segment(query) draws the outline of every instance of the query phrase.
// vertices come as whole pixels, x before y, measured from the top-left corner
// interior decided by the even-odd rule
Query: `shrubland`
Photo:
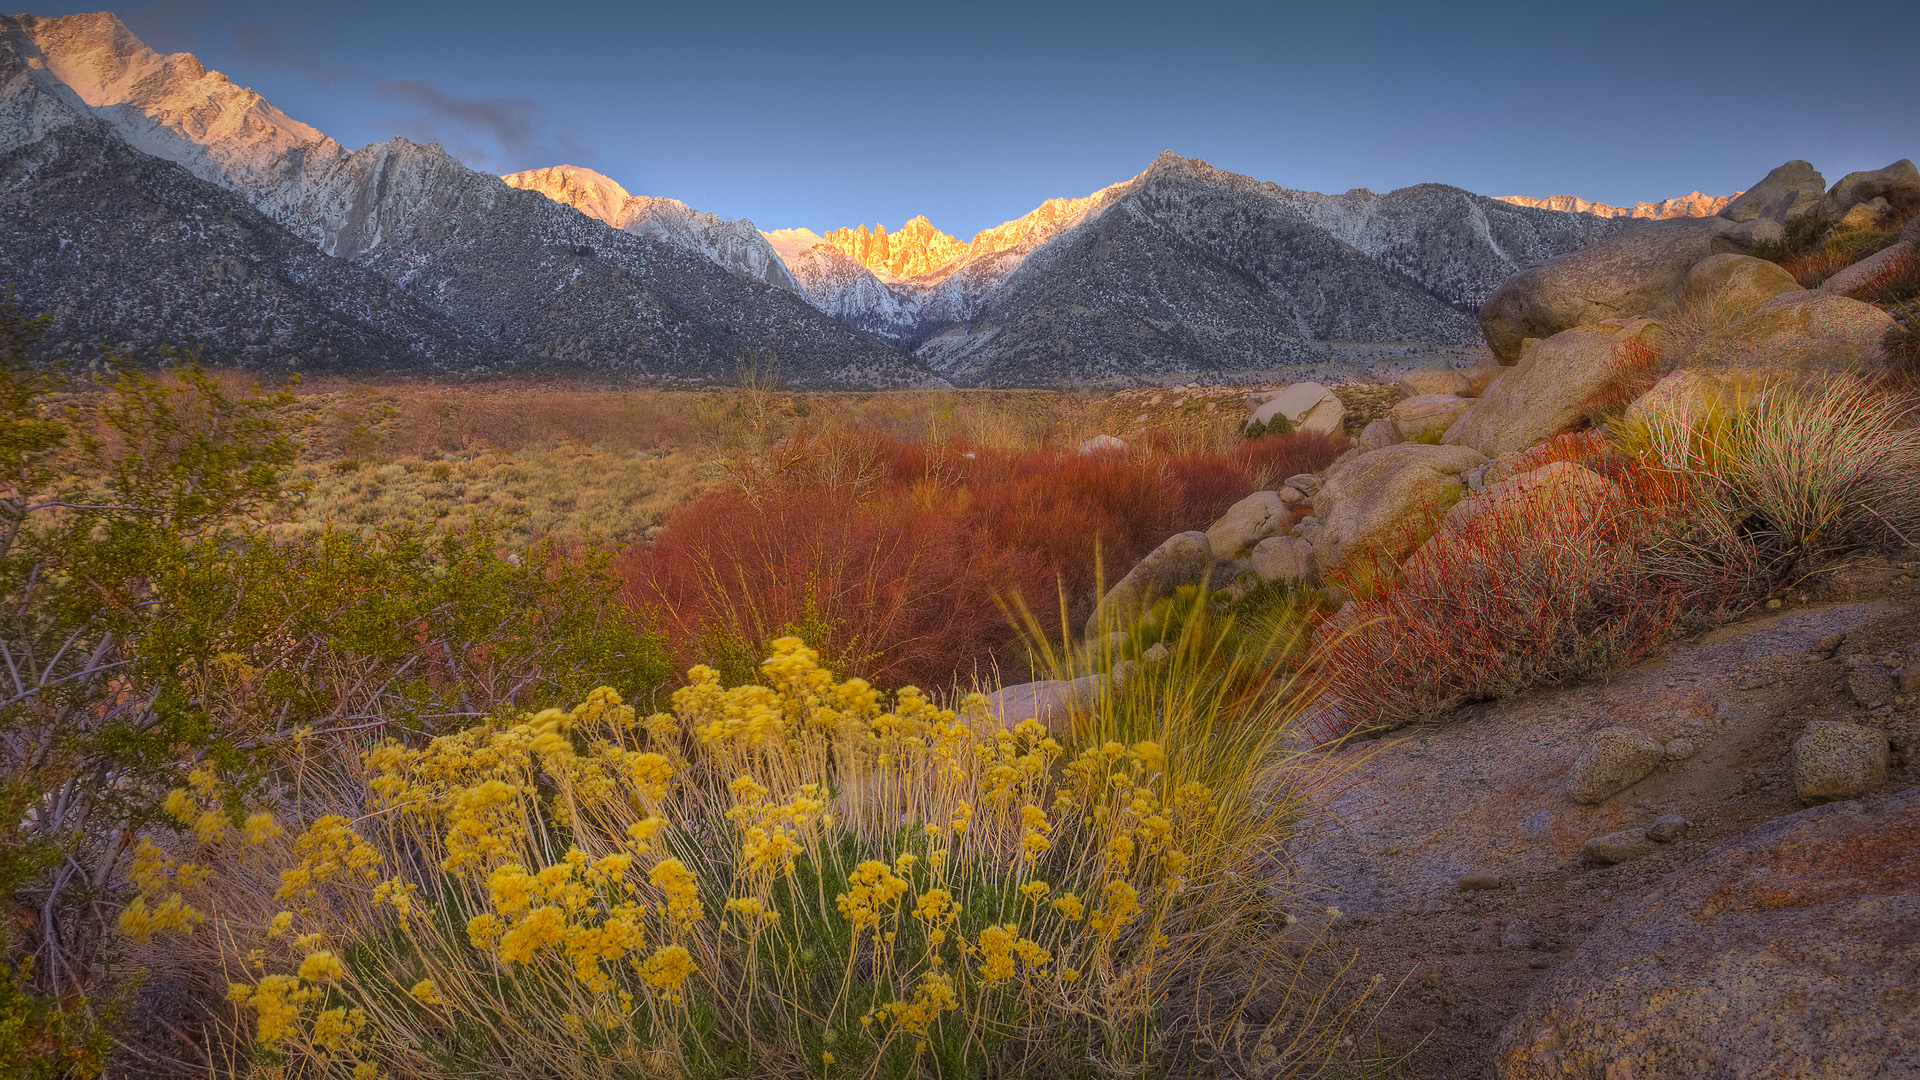
[[[1864,553],[1907,548],[1920,536],[1920,431],[1911,397],[1897,389],[1842,376],[1776,380],[1749,393],[1640,417],[1617,417],[1603,428],[1562,436],[1526,452],[1516,471],[1562,463],[1579,471],[1529,472],[1533,485],[1490,495],[1453,513],[1439,506],[1412,524],[1418,549],[1402,566],[1389,559],[1360,560],[1341,580],[1356,604],[1320,631],[1334,692],[1350,724],[1382,728],[1437,717],[1468,701],[1504,697],[1545,684],[1603,676],[1659,647],[1681,628],[1725,618]]]
[[[1282,845],[1311,810],[1315,782],[1283,752],[1307,692],[1294,646],[1200,610],[1164,634],[1179,659],[1108,687],[1068,729],[1004,728],[977,696],[894,690],[836,673],[797,638],[759,637],[743,676],[699,665],[674,679],[667,656],[684,645],[617,597],[612,548],[588,538],[533,539],[484,514],[457,528],[379,521],[301,524],[299,402],[176,362],[73,381],[28,365],[24,346],[38,327],[0,312],[7,426],[0,433],[0,592],[9,685],[0,712],[5,780],[0,886],[23,917],[7,923],[0,1060],[44,1076],[131,1075],[1106,1075],[1297,1072],[1332,1060],[1351,1013],[1329,1009],[1276,879]],[[1154,542],[1161,524],[1195,522],[1273,472],[1314,468],[1338,447],[1275,439],[1201,453],[1178,437],[1128,458],[791,428],[779,438],[835,440],[849,462],[877,452],[889,465],[842,510],[908,513],[947,500],[995,523],[1021,523],[1038,563],[1003,541],[991,551],[1052,595],[1108,535],[1119,551]],[[815,498],[845,482],[829,453],[789,461],[775,444],[715,475],[726,498]],[[1051,478],[1077,476],[1071,511],[1103,515],[1093,536],[1048,505]],[[979,543],[990,534],[952,514],[931,520]],[[865,535],[820,531],[822,550],[857,548]],[[817,594],[822,625],[842,625],[837,595]],[[906,600],[952,618],[946,597],[907,594]]]
[[[1330,590],[1238,579],[1176,589],[1119,636],[1075,640],[1103,583],[1174,533],[1206,526],[1243,495],[1337,460],[1346,440],[1292,432],[1248,438],[1212,398],[1163,425],[1133,396],[994,394],[800,395],[751,381],[728,392],[320,386],[270,393],[179,359],[70,379],[24,361],[35,326],[0,311],[0,595],[6,682],[0,701],[0,882],[13,904],[0,980],[0,1062],[30,1075],[328,1076],[690,1076],[1289,1075],[1351,1059],[1342,1037],[1371,986],[1332,996],[1284,886],[1285,844],[1310,823],[1328,776],[1295,749],[1620,667],[1688,629],[1746,609],[1856,555],[1920,538],[1920,438],[1905,390],[1850,377],[1780,378],[1668,412],[1635,414],[1626,404],[1671,365],[1652,347],[1616,356],[1617,393],[1590,402],[1587,429],[1532,448],[1488,494],[1411,520],[1404,559],[1356,557]],[[1104,676],[1054,727],[1003,724],[978,693],[1006,680]],[[1134,423],[1120,451],[1080,451],[1120,410]]]

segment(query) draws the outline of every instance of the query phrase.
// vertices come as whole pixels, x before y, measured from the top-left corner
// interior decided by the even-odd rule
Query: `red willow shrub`
[[[1528,467],[1563,462],[1589,468],[1610,482],[1603,486],[1566,469],[1549,470],[1531,485],[1437,522],[1433,537],[1384,582],[1369,581],[1370,596],[1325,625],[1319,635],[1336,705],[1346,723],[1363,728],[1386,728],[1433,718],[1468,701],[1505,697],[1542,684],[1602,675],[1642,657],[1670,634],[1695,592],[1690,584],[1660,572],[1659,545],[1684,512],[1684,493],[1672,479],[1605,450],[1599,437],[1583,433],[1562,437],[1529,452]]]
[[[862,432],[796,440],[739,474],[736,488],[702,495],[671,515],[653,543],[628,550],[619,561],[627,603],[657,611],[687,663],[722,639],[756,650],[784,627],[807,625],[828,636],[821,649],[851,671],[885,683],[943,687],[997,663],[1018,672],[1026,660],[1002,602],[1027,603],[1049,633],[1058,633],[1062,592],[1075,623],[1092,609],[1098,562],[1121,571],[1175,532],[1205,526],[1263,480],[1324,467],[1346,447],[1346,440],[1308,433],[1252,441],[1226,454],[1078,454],[1069,449],[1009,450],[958,443],[910,443]]]

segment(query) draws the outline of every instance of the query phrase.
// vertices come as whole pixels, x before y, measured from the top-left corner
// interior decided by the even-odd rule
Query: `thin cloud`
[[[124,20],[150,46],[162,52],[169,52],[187,48],[199,35],[200,28],[210,19],[222,13],[227,6],[224,0],[158,0],[152,3],[125,11]]]
[[[243,23],[231,29],[234,46],[253,62],[297,70],[323,83],[360,85],[377,97],[409,107],[409,113],[385,119],[389,131],[422,141],[438,142],[466,164],[494,171],[507,171],[593,157],[564,122],[555,120],[544,105],[531,99],[495,97],[464,98],[419,80],[382,80],[363,70],[333,65],[311,50],[288,40],[303,19],[296,17]]]
[[[284,41],[284,33],[297,28],[300,17],[253,21],[235,25],[229,33],[237,50],[248,60],[261,65],[273,65],[297,70],[322,82],[331,83],[347,80],[366,81],[365,77],[350,70],[328,64],[312,51]]]
[[[382,96],[425,111],[398,121],[403,127],[425,133],[428,138],[456,148],[456,155],[479,154],[479,163],[500,169],[511,165],[552,164],[561,159],[591,156],[560,123],[553,121],[542,104],[527,98],[462,98],[423,82],[407,80],[380,83],[373,88]]]

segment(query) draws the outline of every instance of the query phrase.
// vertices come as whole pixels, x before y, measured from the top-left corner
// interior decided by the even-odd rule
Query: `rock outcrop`
[[[1682,292],[1684,305],[1695,309],[1710,304],[1725,312],[1748,312],[1763,302],[1781,293],[1803,291],[1797,281],[1777,263],[1736,253],[1724,253],[1706,257],[1689,270]]]
[[[1884,339],[1897,325],[1892,317],[1874,305],[1817,290],[1784,292],[1758,304],[1751,313],[1703,336],[1688,354],[1685,364],[1692,370],[1713,371],[1831,372],[1872,370],[1884,364]]]
[[[1826,194],[1826,185],[1822,176],[1807,161],[1793,160],[1775,168],[1760,182],[1722,209],[1718,216],[1736,223],[1747,223],[1761,218],[1782,223],[1791,221],[1815,209]]]
[[[1367,453],[1328,470],[1324,484],[1312,499],[1319,526],[1310,539],[1321,574],[1345,567],[1356,552],[1376,552],[1399,560],[1421,540],[1421,532],[1447,510],[1466,488],[1461,474],[1486,462],[1486,456],[1468,447],[1403,443]]]
[[[1837,802],[1779,819],[1723,845],[1617,906],[1574,957],[1537,986],[1499,1038],[1494,1071],[1499,1080],[1559,1080],[1566,1077],[1687,1077],[1699,1080],[1768,1080],[1912,1076],[1920,1066],[1920,877],[1920,789],[1911,788],[1876,807]]]
[[[1725,217],[1660,221],[1515,275],[1497,288],[1478,314],[1488,344],[1505,364],[1518,362],[1526,338],[1543,339],[1571,328],[1617,318],[1629,318],[1665,312],[1677,304],[1691,268],[1705,257],[1737,249],[1725,235],[1731,227]]]
[[[1342,430],[1346,407],[1330,389],[1318,382],[1300,382],[1263,396],[1254,409],[1248,425],[1270,425],[1275,417],[1284,417],[1294,430],[1334,434]]]
[[[1086,624],[1086,637],[1093,638],[1100,632],[1127,628],[1144,615],[1156,600],[1182,586],[1204,581],[1214,562],[1208,534],[1200,531],[1189,531],[1170,537],[1142,559],[1102,597]]]
[[[1520,360],[1519,364],[1478,400],[1447,430],[1441,441],[1449,445],[1470,446],[1489,456],[1520,450],[1576,426],[1586,415],[1593,401],[1621,378],[1620,349],[1636,341],[1657,349],[1664,327],[1657,321],[1643,318],[1630,321],[1608,321],[1562,331],[1533,345]]]
[[[1850,173],[1837,182],[1820,200],[1814,212],[1819,217],[1836,222],[1856,207],[1880,199],[1889,202],[1920,203],[1920,171],[1910,159],[1902,159],[1880,170]]]

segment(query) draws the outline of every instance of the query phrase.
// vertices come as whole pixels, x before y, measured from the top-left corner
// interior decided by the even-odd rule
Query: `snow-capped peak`
[[[317,130],[291,118],[249,88],[239,86],[186,53],[160,54],[144,44],[113,14],[104,12],[55,18],[20,16],[14,22],[27,41],[29,71],[40,88],[107,122],[124,141],[144,152],[179,163],[204,179],[256,196],[287,182],[299,159],[341,157],[345,150]]]
[[[567,164],[505,175],[501,178],[510,186],[536,191],[617,228],[621,227],[632,195],[619,183],[591,169]]]
[[[784,261],[790,264],[801,254],[825,242],[823,237],[807,228],[800,227],[761,231],[763,236]]]

